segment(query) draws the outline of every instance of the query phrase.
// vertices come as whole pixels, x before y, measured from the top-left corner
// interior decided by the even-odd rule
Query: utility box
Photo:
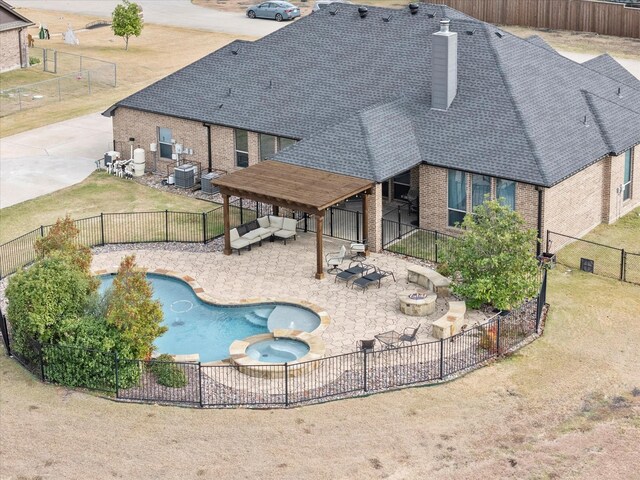
[[[219,192],[219,187],[212,185],[211,181],[221,176],[221,174],[217,172],[212,172],[208,173],[203,173],[201,177],[201,188],[204,193],[210,194],[214,194]]]
[[[189,164],[185,164],[174,168],[174,172],[175,186],[181,188],[192,188],[195,184],[196,166]]]

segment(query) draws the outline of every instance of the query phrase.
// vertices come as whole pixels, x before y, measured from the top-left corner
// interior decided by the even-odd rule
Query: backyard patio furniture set
[[[297,231],[297,220],[292,218],[286,218],[278,216],[268,215],[259,218],[230,230],[231,248],[237,251],[240,256],[240,249],[246,248],[250,251],[252,245],[257,243],[261,246],[263,240],[278,238],[283,240],[286,246],[287,239],[293,238],[296,239]]]

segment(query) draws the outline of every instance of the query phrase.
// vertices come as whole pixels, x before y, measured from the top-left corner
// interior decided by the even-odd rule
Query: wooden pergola
[[[324,263],[322,238],[325,212],[327,208],[355,195],[363,193],[363,229],[365,245],[368,237],[368,198],[374,184],[370,181],[358,178],[270,160],[262,162],[213,180],[212,183],[219,188],[223,198],[224,226],[224,255],[231,255],[230,234],[229,197],[234,196],[307,213],[316,217],[316,279],[324,278],[323,262]]]

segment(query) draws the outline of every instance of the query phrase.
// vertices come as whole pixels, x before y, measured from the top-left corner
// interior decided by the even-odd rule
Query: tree
[[[143,28],[142,10],[139,5],[128,0],[123,0],[122,4],[117,5],[112,13],[112,28],[114,35],[123,37],[125,41],[125,50],[128,50],[129,37],[133,35],[137,37],[140,35]]]
[[[535,296],[538,287],[537,274],[538,263],[533,253],[536,242],[536,230],[525,228],[524,221],[520,215],[498,201],[486,201],[474,209],[474,215],[466,215],[462,224],[463,234],[453,241],[452,248],[445,252],[445,261],[454,276],[453,291],[465,299],[471,308],[477,308],[486,303],[502,310],[507,310],[517,306],[525,299]]]
[[[154,349],[153,342],[168,329],[161,325],[163,318],[161,303],[152,299],[153,289],[146,278],[145,272],[137,268],[135,262],[135,254],[124,258],[120,265],[116,278],[114,279],[106,314],[106,322],[114,327],[120,332],[119,352],[134,359],[145,359],[149,358]]]

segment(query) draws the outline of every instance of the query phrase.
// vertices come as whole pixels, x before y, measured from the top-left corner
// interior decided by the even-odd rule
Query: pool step
[[[244,315],[244,318],[255,325],[262,327],[266,327],[269,316],[273,309],[267,309],[263,308],[261,309],[257,309],[253,311],[249,312]]]

